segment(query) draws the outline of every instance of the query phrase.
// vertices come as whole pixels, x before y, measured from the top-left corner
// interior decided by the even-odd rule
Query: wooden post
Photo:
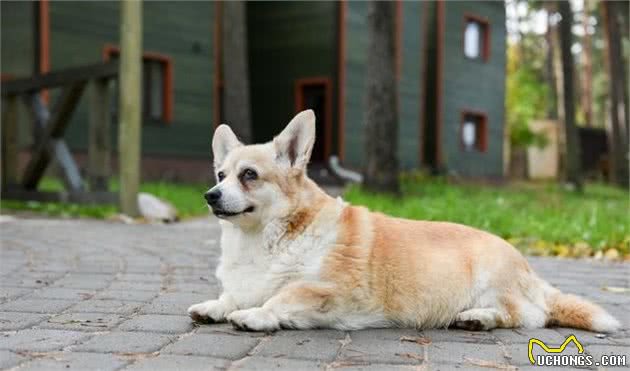
[[[108,178],[110,174],[111,141],[110,134],[109,109],[108,79],[97,79],[91,82],[90,90],[89,127],[88,162],[88,180],[91,191],[105,191],[108,187]]]
[[[18,98],[14,95],[10,95],[4,100],[2,107],[2,144],[2,159],[1,163],[2,167],[2,184],[3,188],[11,185],[15,185],[19,182],[18,175],[18,153],[19,149],[18,142],[18,127],[17,123],[18,115]]]
[[[120,180],[120,204],[121,212],[130,216],[138,216],[137,196],[139,188],[140,175],[141,127],[141,87],[142,65],[142,2],[134,0],[124,0],[121,2],[120,55],[119,102],[120,121],[119,126],[119,158]]]

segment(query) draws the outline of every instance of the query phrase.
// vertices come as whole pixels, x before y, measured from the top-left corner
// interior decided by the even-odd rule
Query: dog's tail
[[[614,332],[620,329],[620,322],[599,306],[589,301],[574,295],[561,293],[560,291],[556,291],[547,297],[548,312],[547,321],[547,326],[556,326],[569,327],[596,332]]]

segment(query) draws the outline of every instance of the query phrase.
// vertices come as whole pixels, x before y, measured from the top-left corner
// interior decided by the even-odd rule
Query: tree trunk
[[[592,80],[593,76],[592,69],[592,43],[591,36],[589,33],[589,26],[591,1],[587,0],[584,0],[582,25],[584,30],[583,46],[584,66],[582,84],[583,82],[582,93],[582,107],[584,115],[585,125],[589,127],[593,126],[592,103]]]
[[[365,186],[373,191],[386,192],[398,194],[400,190],[398,179],[399,166],[398,161],[398,109],[395,52],[395,2],[385,1],[371,1],[368,6],[368,29],[369,45],[367,62],[365,148],[366,161],[365,176]]]
[[[618,17],[617,3],[613,2],[603,1],[602,6],[606,27],[606,33],[610,92],[610,121],[611,129],[609,133],[610,137],[611,178],[617,184],[628,189],[629,183],[628,155],[629,151],[628,143],[629,127],[627,79],[622,51],[620,27]]]
[[[571,28],[573,19],[570,4],[568,0],[559,1],[559,10],[562,20],[560,23],[560,46],[562,59],[563,91],[564,123],[566,142],[566,181],[575,186],[578,191],[582,191],[582,180],[580,158],[580,147],[577,129],[575,122],[574,72],[574,65],[573,56],[571,52],[573,37]]]
[[[246,4],[242,1],[223,1],[222,6],[222,42],[223,46],[222,65],[224,88],[223,100],[224,118],[239,138],[246,143],[252,143],[252,136],[251,112],[247,45]]]
[[[547,5],[548,16],[547,23],[547,30],[545,34],[545,38],[547,45],[545,64],[545,79],[550,89],[549,88],[550,101],[548,106],[547,117],[554,120],[558,118],[558,99],[556,85],[557,87],[557,78],[554,65],[554,58],[556,46],[556,39],[555,35],[556,33],[555,26],[551,24],[550,19],[551,12],[555,10],[551,5]]]

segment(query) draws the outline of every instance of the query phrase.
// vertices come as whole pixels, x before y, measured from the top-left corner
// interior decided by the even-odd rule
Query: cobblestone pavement
[[[627,290],[605,291],[605,287],[630,288],[630,264],[531,258],[534,268],[544,277],[562,289],[585,296],[605,306],[624,323],[625,330],[605,337],[586,332],[563,329],[521,330],[502,330],[487,332],[448,330],[423,331],[392,329],[346,332],[326,330],[304,331],[281,331],[274,334],[241,333],[226,325],[194,325],[185,313],[189,305],[214,297],[220,292],[213,271],[219,256],[218,240],[219,228],[215,222],[206,220],[167,226],[118,224],[96,221],[21,219],[5,220],[0,225],[1,242],[0,315],[0,369],[39,370],[76,369],[123,370],[193,370],[226,369],[269,370],[273,369],[308,370],[486,369],[490,367],[504,369],[528,369],[527,343],[531,337],[537,337],[552,346],[559,346],[569,334],[576,334],[588,354],[630,354],[629,297]]]

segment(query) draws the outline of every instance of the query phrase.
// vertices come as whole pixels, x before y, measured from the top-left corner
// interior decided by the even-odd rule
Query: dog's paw
[[[280,326],[278,318],[268,310],[261,308],[251,308],[253,309],[239,310],[231,313],[226,319],[232,324],[235,329],[243,331],[261,331],[270,332],[278,330]]]
[[[194,321],[204,323],[212,323],[221,322],[225,321],[227,315],[225,306],[218,300],[212,300],[193,305],[188,308],[188,314]]]

